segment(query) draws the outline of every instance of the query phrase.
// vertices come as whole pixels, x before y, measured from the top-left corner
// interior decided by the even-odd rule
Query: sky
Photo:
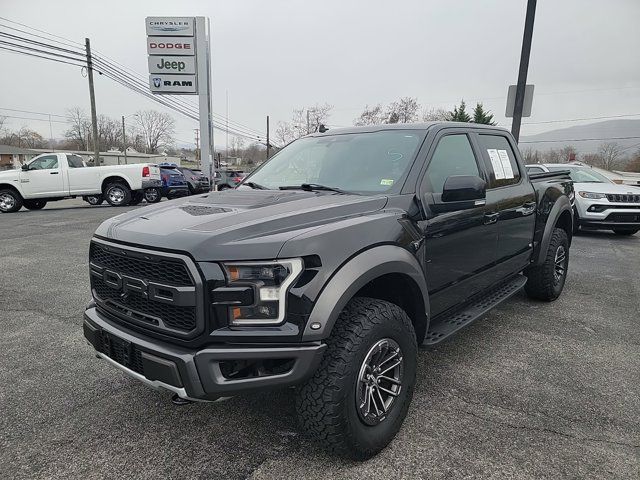
[[[267,114],[271,117],[272,133],[277,122],[290,120],[293,109],[327,103],[334,107],[328,124],[335,126],[350,126],[366,105],[386,104],[404,96],[416,97],[424,107],[450,109],[463,98],[469,104],[482,101],[501,125],[510,127],[510,120],[504,117],[508,84],[516,84],[527,0],[331,0],[313,1],[279,0],[176,1],[70,0],[1,0],[0,16],[80,43],[89,36],[93,49],[146,77],[145,16],[207,16],[211,20],[213,111],[224,116],[228,108],[229,119],[264,133]],[[539,122],[637,114],[640,119],[640,29],[636,26],[640,15],[640,0],[540,0],[537,7],[528,81],[535,86],[532,116],[523,120],[522,136],[593,121],[544,123]],[[89,111],[88,86],[80,68],[0,50],[0,107],[64,115],[68,108],[79,106]],[[100,75],[95,82],[97,112],[118,118],[146,108],[172,112]],[[197,123],[176,113],[178,145],[192,143]],[[49,138],[49,122],[8,118],[7,127],[29,126]],[[54,121],[52,136],[61,137],[68,125]],[[0,110],[0,114],[38,118],[48,117]],[[225,134],[215,133],[216,146],[225,148]],[[0,18],[0,32],[9,32],[4,25],[17,26]]]

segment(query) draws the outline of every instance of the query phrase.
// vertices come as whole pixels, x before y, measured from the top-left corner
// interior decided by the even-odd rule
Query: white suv
[[[588,166],[573,164],[533,164],[526,166],[528,174],[533,175],[545,172],[569,171],[574,184],[575,194],[575,230],[580,228],[589,229],[609,229],[620,235],[632,235],[640,231],[640,188],[633,186],[617,184]]]

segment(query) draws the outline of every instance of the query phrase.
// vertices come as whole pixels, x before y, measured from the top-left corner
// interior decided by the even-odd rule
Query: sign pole
[[[208,17],[195,17],[196,52],[197,56],[197,82],[199,106],[200,140],[200,146],[202,169],[211,182],[212,176],[213,130],[213,126],[211,112],[211,91],[210,68],[210,25]]]
[[[516,91],[512,127],[512,133],[517,143],[519,140],[523,108],[525,97],[525,89],[527,77],[531,47],[535,13],[537,0],[528,0],[525,20],[525,24],[521,54],[518,79]]]

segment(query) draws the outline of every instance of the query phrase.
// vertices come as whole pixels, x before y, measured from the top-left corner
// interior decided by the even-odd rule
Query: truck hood
[[[202,195],[183,198],[131,211],[106,220],[97,230],[95,234],[103,238],[148,247],[187,252],[197,261],[244,260],[276,259],[285,241],[319,227],[351,217],[363,216],[381,210],[387,202],[387,197],[334,194],[329,192],[238,190],[226,190]]]
[[[4,181],[3,180],[7,181],[12,180],[18,178],[18,170],[16,169],[12,169],[8,170],[0,171],[0,181]]]
[[[637,187],[612,183],[590,183],[574,183],[574,188],[576,192],[585,191],[585,192],[617,194],[639,194],[640,192]]]

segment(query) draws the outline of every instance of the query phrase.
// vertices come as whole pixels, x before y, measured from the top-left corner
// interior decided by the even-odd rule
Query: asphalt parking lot
[[[169,394],[154,392],[93,356],[82,335],[82,310],[89,298],[87,261],[89,240],[98,223],[129,208],[91,207],[79,200],[50,203],[43,211],[0,215],[0,474],[4,478],[120,478],[285,479],[318,478],[372,479],[381,478],[640,478],[640,234],[622,238],[607,232],[583,234],[575,238],[566,288],[560,300],[551,304],[530,301],[520,294],[436,349],[420,351],[418,381],[413,403],[403,429],[390,447],[377,457],[362,464],[333,458],[303,437],[297,427],[291,390],[235,398],[223,403],[173,407]]]

